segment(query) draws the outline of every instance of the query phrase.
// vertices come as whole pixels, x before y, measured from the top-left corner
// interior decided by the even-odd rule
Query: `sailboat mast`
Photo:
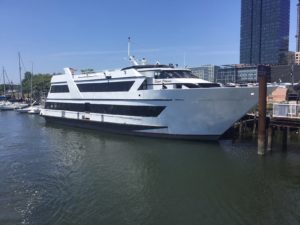
[[[30,95],[30,104],[32,104],[32,96],[33,86],[32,88],[33,84],[32,86],[33,74],[33,61],[32,63],[32,67],[31,70],[32,68],[31,73],[31,79],[30,83],[31,81],[30,86],[31,89],[29,90],[31,90]]]
[[[21,98],[23,98],[23,91],[22,82],[21,67],[21,57],[20,52],[18,52],[19,64],[19,70],[20,84],[20,90]]]
[[[6,96],[6,92],[5,79],[5,70],[3,66],[3,72],[2,70],[3,74],[3,83],[4,81],[3,88],[4,94],[2,95]]]

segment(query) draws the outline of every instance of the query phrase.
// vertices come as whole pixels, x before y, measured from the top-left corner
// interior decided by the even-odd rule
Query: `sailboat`
[[[39,114],[41,109],[41,106],[39,105],[37,105],[37,101],[32,102],[33,90],[32,86],[33,70],[33,63],[32,65],[32,69],[30,79],[30,105],[28,107],[17,109],[18,112],[22,113],[35,114]]]
[[[1,111],[6,110],[13,110],[14,108],[12,103],[7,101],[6,100],[6,90],[5,75],[5,70],[4,66],[2,70],[3,82],[3,97],[2,95],[3,100],[0,104],[0,109]]]
[[[5,80],[4,71],[4,67],[3,70],[3,94],[4,95],[0,96],[0,109],[1,107],[4,103],[6,100],[6,93]]]
[[[2,72],[4,84],[4,95],[5,99],[0,105],[0,109],[1,111],[5,111],[19,109],[23,108],[27,106],[28,106],[28,104],[23,102],[15,102],[7,101],[6,94],[6,88],[5,79],[6,77],[8,81],[9,80],[7,74],[7,73],[4,67],[3,68]],[[21,62],[20,56],[20,52],[19,55],[19,64],[20,80],[21,82],[21,67],[20,60]],[[22,81],[21,84],[21,99],[23,96],[22,85]]]

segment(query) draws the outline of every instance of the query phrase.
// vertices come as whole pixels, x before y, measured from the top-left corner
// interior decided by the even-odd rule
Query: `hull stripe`
[[[43,115],[47,122],[56,122],[62,124],[76,126],[86,128],[102,130],[106,130],[118,132],[127,131],[152,130],[150,129],[161,129],[168,128],[165,126],[151,126],[141,125],[123,124],[104,122],[99,122],[87,120],[83,120],[64,118],[47,116]]]
[[[72,103],[50,102],[46,102],[45,107],[45,109],[62,110],[68,111],[83,112],[87,112],[104,114],[121,115],[129,116],[152,117],[158,117],[161,113],[166,107],[167,106],[143,106],[121,105],[112,105],[104,104],[76,103]]]

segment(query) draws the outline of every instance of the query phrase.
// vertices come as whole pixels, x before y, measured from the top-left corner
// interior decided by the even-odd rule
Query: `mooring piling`
[[[259,113],[258,118],[258,155],[263,155],[265,154],[266,142],[266,107],[267,87],[267,74],[266,69],[267,71],[267,66],[259,65],[258,67],[258,71],[259,91],[258,112]]]
[[[282,151],[287,151],[288,134],[288,129],[287,127],[283,127],[282,132]]]
[[[268,131],[268,139],[267,150],[268,152],[272,151],[272,147],[273,135],[273,127],[269,126]]]

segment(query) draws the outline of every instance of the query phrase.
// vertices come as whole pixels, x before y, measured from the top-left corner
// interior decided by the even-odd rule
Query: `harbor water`
[[[280,138],[274,140],[274,152],[264,157],[257,156],[256,142],[250,138],[238,141],[224,140],[217,142],[184,141],[146,138],[109,134],[87,130],[48,124],[39,116],[19,114],[15,112],[0,112],[0,225],[23,224],[101,224],[178,225],[190,225],[207,224],[211,225],[236,224],[247,225],[270,224],[274,225],[293,224],[300,224],[300,142],[294,133],[289,142],[288,152],[280,151]]]

